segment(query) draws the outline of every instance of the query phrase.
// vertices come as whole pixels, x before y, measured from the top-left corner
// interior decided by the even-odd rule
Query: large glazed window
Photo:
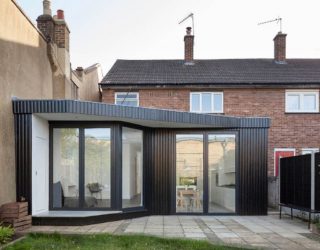
[[[209,182],[209,206],[208,211],[212,213],[226,213],[235,212],[235,182],[236,172],[235,163],[236,150],[235,135],[227,134],[209,134],[208,140],[209,142],[208,148],[209,168],[208,178]]]
[[[110,207],[111,189],[111,181],[110,177],[111,171],[111,151],[110,128],[88,128],[84,130],[85,140],[85,183],[84,187],[85,191],[84,203],[84,207],[88,208],[92,208],[96,207],[103,208]]]
[[[138,207],[143,205],[143,157],[143,132],[139,130],[125,127],[123,127],[122,134],[122,207],[125,208]]]
[[[203,212],[203,135],[195,134],[180,134],[176,136],[176,212],[184,213]]]
[[[79,207],[79,129],[75,128],[65,128],[61,129],[53,129],[53,176],[52,199],[53,208],[75,208]]]

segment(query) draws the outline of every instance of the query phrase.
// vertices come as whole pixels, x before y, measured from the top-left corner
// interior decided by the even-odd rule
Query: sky
[[[183,39],[186,27],[191,25],[191,18],[179,26],[178,22],[190,13],[194,13],[195,42],[194,59],[254,58],[273,58],[273,39],[281,27],[275,22],[258,26],[259,22],[275,19],[280,16],[283,20],[282,31],[287,34],[287,58],[320,58],[320,0],[314,0],[175,0],[52,0],[52,9],[54,14],[57,9],[63,9],[65,13],[65,18],[71,31],[71,59],[73,69],[78,66],[87,67],[95,63],[100,63],[106,74],[117,59],[184,59],[184,46]],[[42,12],[42,0],[16,0],[33,22]]]

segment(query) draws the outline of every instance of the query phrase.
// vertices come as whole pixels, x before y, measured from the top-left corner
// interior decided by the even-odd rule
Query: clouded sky
[[[257,23],[275,18],[279,16],[283,17],[283,32],[288,34],[287,39],[287,58],[320,58],[320,0],[176,0],[52,0],[52,10],[63,9],[71,32],[71,57],[73,69],[79,66],[87,67],[97,62],[101,63],[105,74],[117,59],[182,59],[184,51],[183,37],[185,33],[185,27],[192,25],[190,20],[178,26],[178,22],[191,12],[195,14],[195,59],[242,58],[273,58],[273,38],[279,30],[279,25],[275,23],[258,26]],[[37,16],[42,13],[42,0],[16,0],[34,22]]]

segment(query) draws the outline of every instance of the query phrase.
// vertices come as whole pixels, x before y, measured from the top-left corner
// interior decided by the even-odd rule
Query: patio
[[[268,216],[152,216],[133,219],[98,224],[85,226],[35,226],[24,232],[48,232],[46,233],[58,232],[68,234],[87,234],[100,233],[123,234],[147,234],[162,237],[191,238],[195,239],[208,240],[213,243],[230,244],[240,246],[259,248],[278,249],[320,249],[320,237],[311,234],[307,227],[307,223],[301,221],[297,219],[291,220],[288,216],[279,221],[278,215],[270,215]]]

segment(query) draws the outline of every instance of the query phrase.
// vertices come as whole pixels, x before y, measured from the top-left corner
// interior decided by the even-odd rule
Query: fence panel
[[[320,210],[320,153],[316,153],[315,156],[315,189],[315,210]]]
[[[292,157],[284,158],[280,159],[280,203],[302,207],[311,209],[311,155],[307,154],[309,155],[304,155]]]

